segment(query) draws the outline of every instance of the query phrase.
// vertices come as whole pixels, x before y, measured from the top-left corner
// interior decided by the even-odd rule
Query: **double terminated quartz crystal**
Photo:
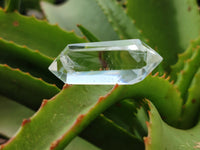
[[[112,41],[100,42],[88,43],[72,44],[68,45],[54,61],[50,66],[49,70],[64,82],[70,84],[102,84],[106,85],[119,84],[133,84],[138,82],[142,80],[162,61],[162,57],[152,49],[138,39],[134,39],[130,40],[126,40]]]

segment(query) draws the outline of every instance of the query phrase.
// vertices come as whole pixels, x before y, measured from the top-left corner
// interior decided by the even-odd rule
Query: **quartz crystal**
[[[138,39],[133,39],[129,40],[110,41],[102,42],[85,43],[75,44],[69,44],[53,62],[49,67],[49,70],[65,83],[72,84],[94,84],[101,85],[128,84],[133,84],[138,82],[142,80],[162,61],[162,57],[156,52],[148,46]]]

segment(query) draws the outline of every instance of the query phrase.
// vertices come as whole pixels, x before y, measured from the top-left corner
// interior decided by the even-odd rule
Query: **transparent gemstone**
[[[114,41],[98,42],[88,43],[72,44],[68,45],[61,53],[53,62],[49,67],[49,70],[65,83],[72,84],[102,84],[106,85],[121,84],[133,84],[138,82],[142,80],[157,66],[162,61],[162,57],[156,52],[138,39],[134,39],[130,40],[124,40]]]

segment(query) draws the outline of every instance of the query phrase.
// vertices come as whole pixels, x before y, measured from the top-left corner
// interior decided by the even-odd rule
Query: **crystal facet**
[[[156,52],[138,39],[133,39],[131,40],[124,40],[114,41],[98,42],[88,43],[72,44],[68,45],[61,53],[53,62],[49,67],[49,70],[65,83],[72,84],[102,84],[106,85],[119,84],[133,84],[138,82],[142,80],[162,61],[162,57]]]

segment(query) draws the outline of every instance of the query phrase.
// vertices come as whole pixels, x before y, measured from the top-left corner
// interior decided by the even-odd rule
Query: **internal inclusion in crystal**
[[[136,38],[132,40],[109,41],[105,42],[84,43],[76,44],[71,44],[67,46],[50,66],[49,69],[59,78],[64,82],[70,84],[124,84],[133,84],[138,82],[142,80],[162,61],[162,57],[148,46]]]

